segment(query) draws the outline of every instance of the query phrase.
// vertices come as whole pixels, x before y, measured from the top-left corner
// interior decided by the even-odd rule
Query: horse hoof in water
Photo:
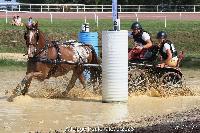
[[[27,92],[28,94],[28,88],[23,88],[25,89],[21,90],[21,94],[24,96]]]
[[[22,89],[22,85],[20,84],[18,84],[16,88],[12,91],[12,93],[7,99],[8,102],[13,102],[13,99],[18,96],[21,95],[25,95],[25,94],[27,91],[27,89]]]
[[[65,91],[67,90],[64,91],[61,93],[62,97],[66,97],[69,91]]]
[[[9,102],[13,102],[13,100],[16,96],[17,98],[17,95],[12,95],[8,97],[7,100]]]

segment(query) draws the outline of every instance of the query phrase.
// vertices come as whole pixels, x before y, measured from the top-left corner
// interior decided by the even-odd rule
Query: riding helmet
[[[142,27],[140,23],[138,22],[134,22],[131,27],[131,29],[142,29]]]
[[[157,39],[166,39],[167,37],[167,36],[166,32],[162,31],[161,31],[157,33]]]

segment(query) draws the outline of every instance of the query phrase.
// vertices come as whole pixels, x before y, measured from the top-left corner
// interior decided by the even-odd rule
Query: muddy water
[[[0,89],[0,132],[17,132],[40,131],[44,132],[58,130],[62,131],[71,126],[76,127],[83,127],[100,125],[106,123],[110,123],[140,118],[141,117],[167,114],[172,112],[183,111],[190,109],[195,107],[200,108],[200,96],[185,96],[162,98],[158,97],[140,96],[135,96],[129,97],[128,103],[101,103],[101,96],[92,95],[88,95],[83,97],[75,98],[57,99],[35,98],[28,96],[22,96],[15,98],[14,102],[10,103],[6,102],[6,97],[3,92],[8,89],[11,89],[16,86],[17,82],[23,77],[25,71],[16,72],[13,71],[9,72],[0,72],[0,80],[1,84]],[[194,82],[200,80],[199,78],[193,75],[189,75],[194,71],[186,71],[185,74],[189,84],[194,85]],[[33,86],[37,84],[37,82],[33,82]],[[196,89],[196,91],[199,85],[195,85]]]

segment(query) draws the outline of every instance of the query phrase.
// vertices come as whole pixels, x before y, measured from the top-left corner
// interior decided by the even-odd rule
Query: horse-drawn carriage
[[[151,53],[151,57],[147,59],[139,57],[131,60],[129,60],[128,67],[128,83],[129,89],[128,87],[129,93],[131,93],[137,91],[143,91],[145,92],[148,88],[153,87],[162,87],[166,89],[167,90],[176,89],[180,89],[184,87],[185,86],[184,77],[179,66],[180,63],[184,56],[183,52],[181,51],[178,56],[178,62],[176,67],[166,67],[168,66],[161,68],[158,64],[158,59],[159,61],[158,54],[158,48],[156,45],[150,49]],[[101,66],[99,65],[86,64],[85,68],[92,67],[98,67],[101,72]],[[98,82],[98,87],[96,86],[98,89],[100,85],[101,87],[101,75],[98,76],[100,76]]]
[[[184,85],[184,80],[183,75],[179,66],[180,63],[183,58],[183,54],[182,50],[179,54],[178,59],[178,63],[176,67],[167,67],[167,66],[162,68],[156,64],[158,64],[158,57],[157,55],[158,51],[156,45],[151,51],[152,55],[151,58],[146,59],[142,58],[130,60],[128,69],[129,69],[128,73],[129,77],[128,79],[129,85],[129,91],[130,93],[136,91],[145,91],[150,87],[163,87],[166,89],[175,89],[182,88]]]
[[[37,24],[29,28],[27,25],[27,30],[25,33],[24,37],[28,49],[27,54],[28,54],[27,69],[26,75],[23,79],[13,91],[11,95],[8,100],[12,102],[12,99],[18,95],[25,95],[27,92],[33,78],[43,81],[48,78],[53,77],[62,76],[70,71],[74,71],[66,89],[62,94],[64,95],[68,93],[74,86],[77,79],[79,79],[84,88],[88,85],[85,83],[83,74],[86,74],[87,84],[88,82],[92,86],[94,90],[99,89],[101,86],[102,81],[101,74],[102,73],[101,62],[97,56],[94,49],[91,45],[77,45],[76,47],[77,42],[64,42],[50,41],[46,39],[44,33],[39,30]],[[147,61],[145,59],[133,60],[129,60],[128,72],[128,76],[129,92],[140,90],[146,90],[149,86],[153,84],[165,86],[167,88],[175,88],[182,87],[183,83],[183,76],[179,68],[173,68],[167,67],[163,68],[157,67],[154,63],[157,51],[153,52],[152,58]]]

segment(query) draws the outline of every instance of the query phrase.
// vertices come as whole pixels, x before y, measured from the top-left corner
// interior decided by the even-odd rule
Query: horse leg
[[[77,72],[76,73],[74,69],[72,76],[68,85],[65,91],[63,92],[62,93],[62,94],[64,97],[67,93],[68,95],[68,93],[75,85],[76,81],[78,77],[78,73]]]
[[[20,95],[26,95],[24,94],[28,92],[28,89],[29,85],[27,85],[31,82],[31,79],[28,78],[30,74],[29,74],[25,76],[22,81],[18,84],[16,88],[12,90],[12,92],[11,96],[8,97],[7,101],[12,102],[14,98]],[[29,80],[29,83],[28,82]]]
[[[83,74],[84,73],[80,74],[78,78],[79,78],[80,83],[82,84],[84,90],[86,88],[85,79]]]
[[[10,97],[8,97],[7,101],[12,102],[14,98],[20,95],[26,95],[24,94],[28,93],[28,89],[32,80],[33,77],[41,76],[43,74],[40,72],[31,72],[30,74],[29,72],[17,86],[15,89],[14,88]]]
[[[26,80],[25,85],[23,90],[21,90],[22,95],[26,95],[24,94],[28,93],[28,89],[30,86],[32,79],[33,78],[30,78]]]

